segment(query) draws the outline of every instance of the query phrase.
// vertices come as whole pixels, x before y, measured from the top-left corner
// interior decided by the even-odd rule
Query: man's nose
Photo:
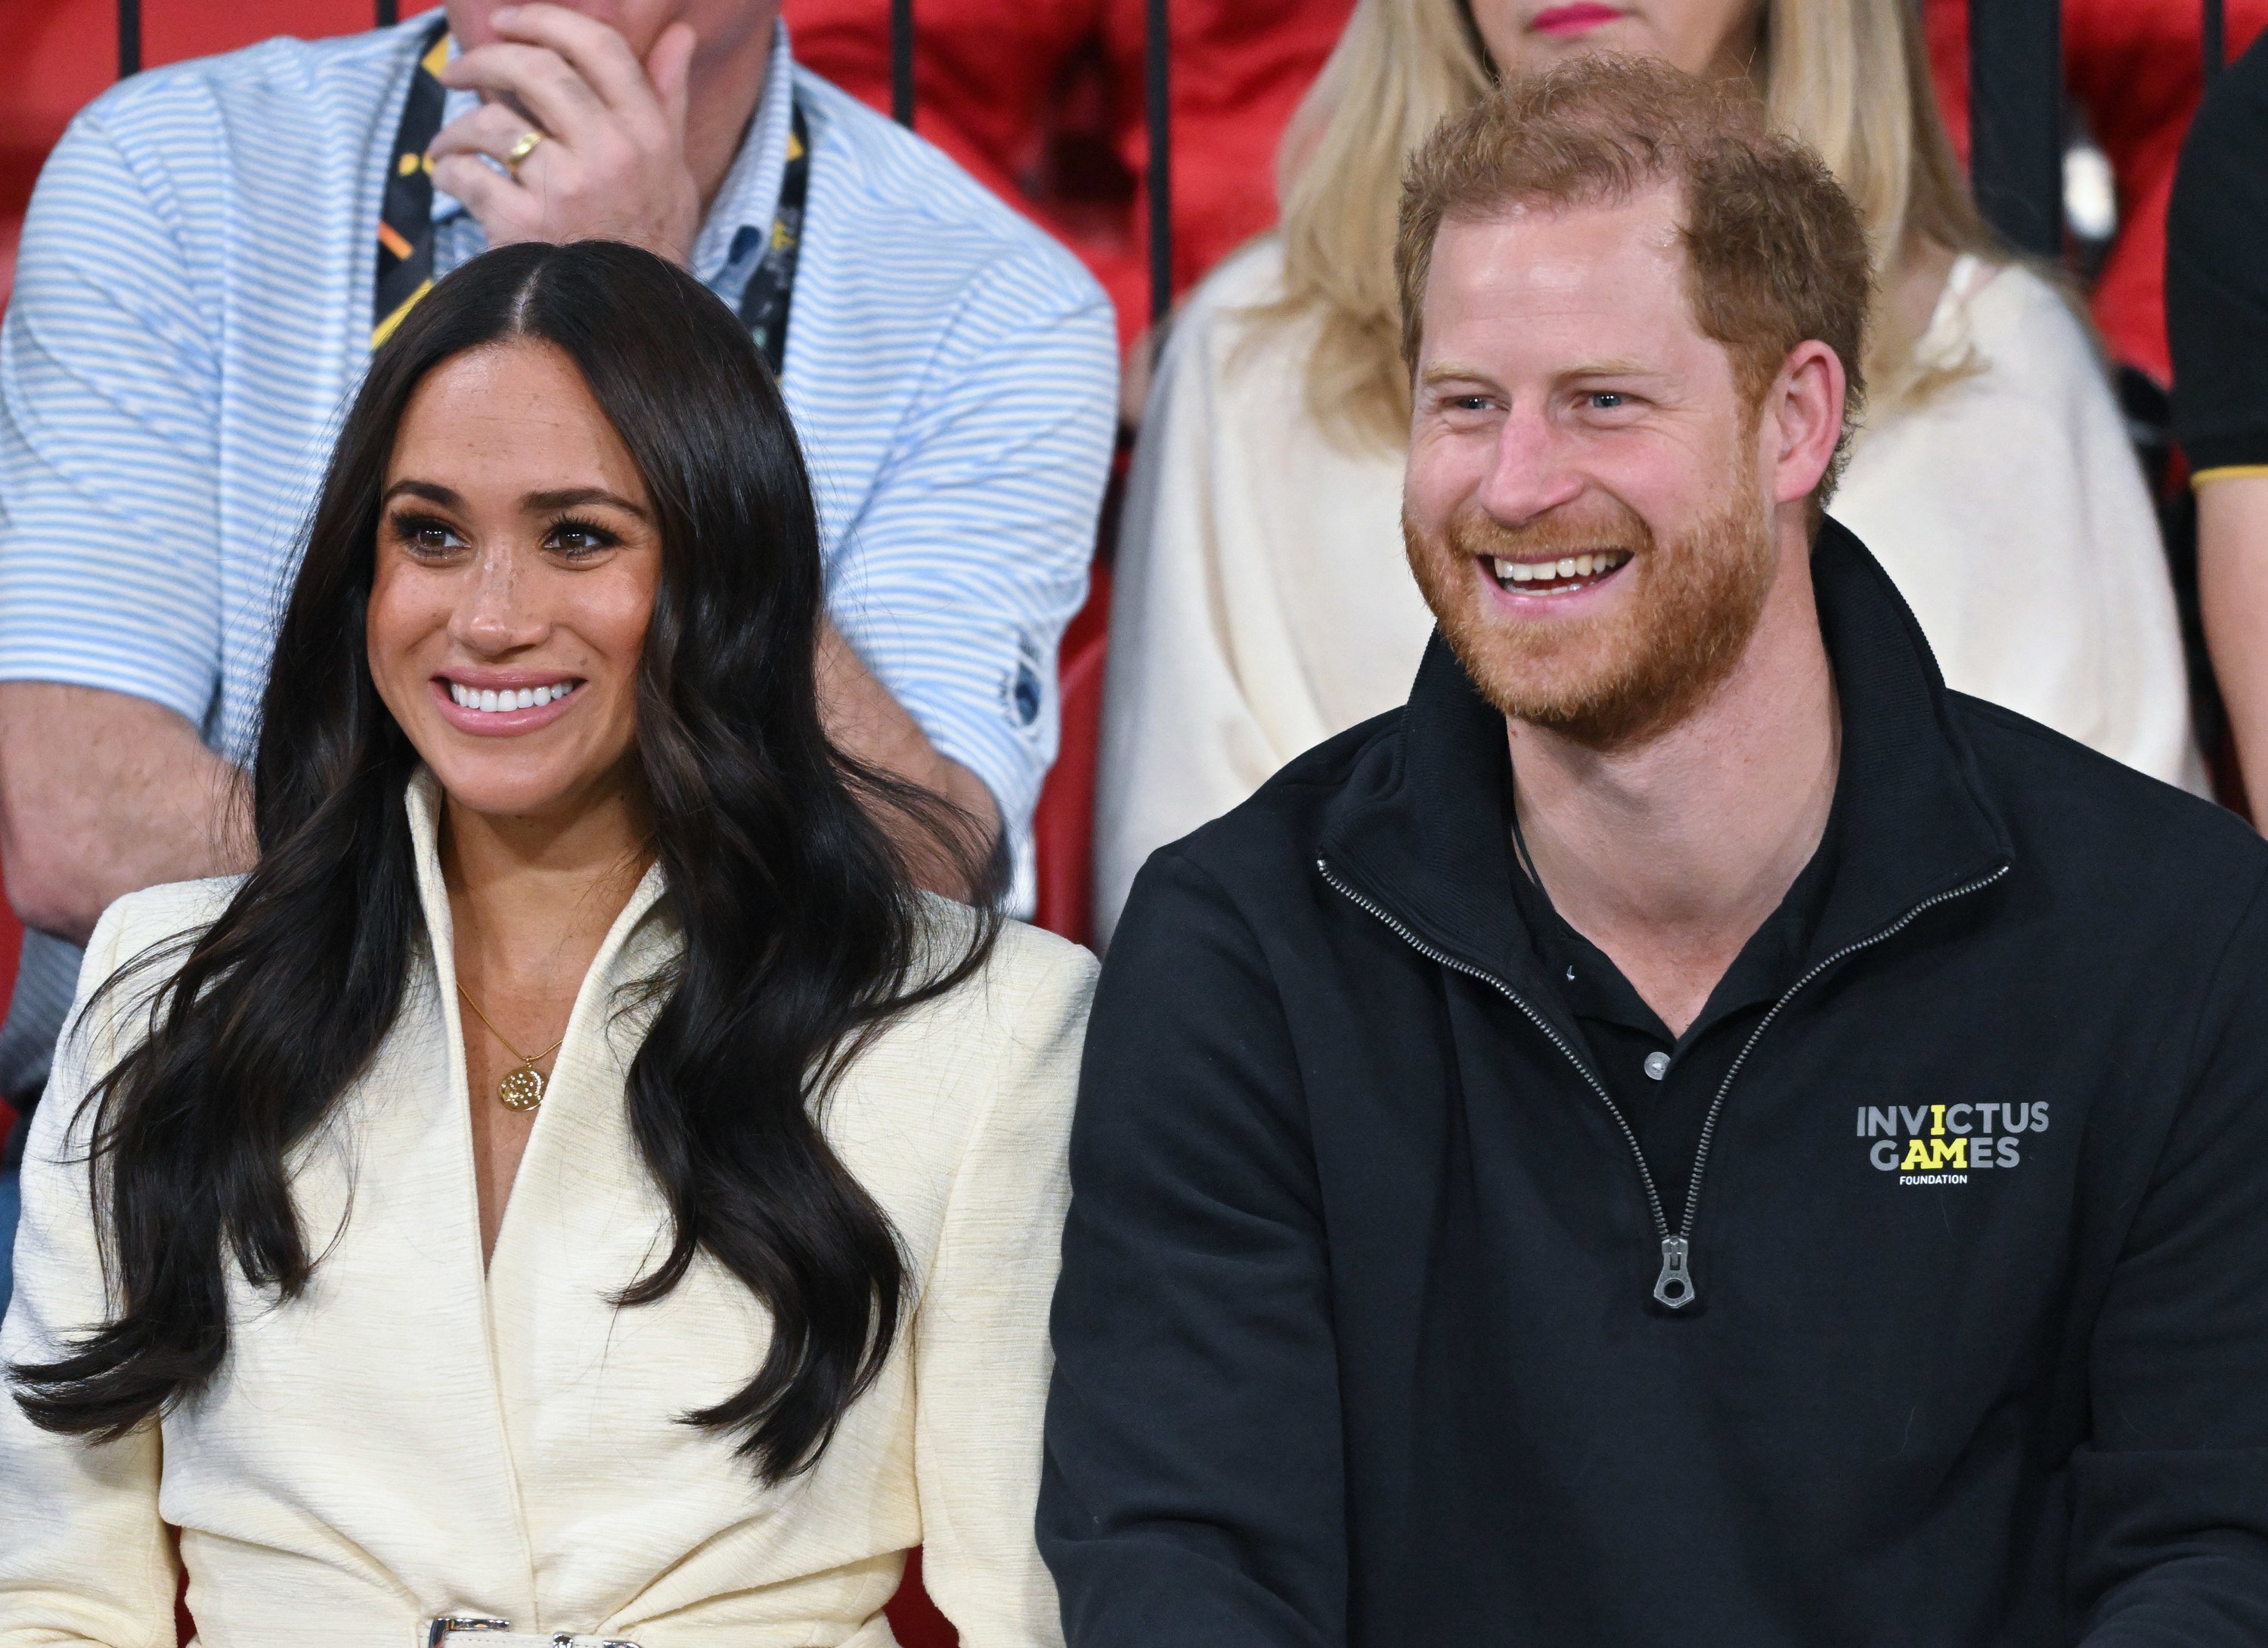
[[[517,556],[508,548],[485,549],[471,568],[451,619],[451,637],[476,652],[494,655],[528,644],[541,637],[544,622],[530,604],[530,591]]]
[[[1490,469],[1476,499],[1491,518],[1507,526],[1517,526],[1568,503],[1580,494],[1583,485],[1565,438],[1539,410],[1515,408],[1501,424]]]

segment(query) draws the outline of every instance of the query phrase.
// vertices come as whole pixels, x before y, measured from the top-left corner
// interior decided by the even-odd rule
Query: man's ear
[[[1790,504],[1813,494],[1824,476],[1841,435],[1847,380],[1842,362],[1831,347],[1811,339],[1792,349],[1767,393],[1757,432],[1776,503]]]

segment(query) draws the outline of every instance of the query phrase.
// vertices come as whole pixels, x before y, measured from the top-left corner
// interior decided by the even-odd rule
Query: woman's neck
[[[558,819],[482,814],[445,799],[439,843],[441,867],[451,905],[458,976],[486,1009],[491,998],[571,1002],[600,945],[652,861],[644,810],[626,786],[596,797]]]

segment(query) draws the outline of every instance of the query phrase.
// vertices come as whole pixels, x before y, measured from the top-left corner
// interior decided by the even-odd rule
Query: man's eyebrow
[[[1427,365],[1419,375],[1419,382],[1429,386],[1443,382],[1455,381],[1491,384],[1495,381],[1492,375],[1478,368],[1455,362],[1447,362]]]
[[[1563,381],[1597,378],[1664,379],[1673,375],[1659,368],[1633,360],[1612,358],[1584,363],[1560,371],[1556,376]],[[1418,382],[1429,387],[1445,383],[1467,383],[1493,385],[1497,380],[1491,372],[1452,361],[1428,366],[1420,372]]]
[[[1626,359],[1609,359],[1576,365],[1560,374],[1565,379],[1593,378],[1641,378],[1661,379],[1672,375],[1657,367]]]

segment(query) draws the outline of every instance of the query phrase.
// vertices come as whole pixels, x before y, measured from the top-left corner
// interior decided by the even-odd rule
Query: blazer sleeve
[[[1100,982],[1071,1150],[1074,1193],[1053,1321],[1057,1368],[1049,1400],[1039,1541],[1062,1593],[1067,1640],[1076,1648],[1333,1648],[1345,1642],[1347,1556],[1342,1410],[1321,1197],[1298,1056],[1274,980],[1255,934],[1219,886],[1177,848],[1155,855],[1138,878]]]
[[[997,982],[988,987],[993,1015],[987,1030],[1003,1047],[995,1085],[955,1173],[936,1255],[914,1321],[915,1466],[923,1533],[924,1585],[968,1648],[1055,1648],[1062,1640],[1056,1593],[1034,1543],[1033,1525],[1040,1468],[1040,1432],[1050,1365],[1046,1324],[1068,1194],[1066,1144],[1096,963],[1084,949],[1049,945],[1058,953],[1027,989]]]
[[[2260,1193],[2260,1167],[2268,1152],[2268,881],[2257,883],[2200,1004],[2186,1093],[2154,1151],[2139,1130],[2089,1141],[2089,1156],[2106,1161],[2140,1159],[2148,1169],[2098,1188],[2089,1199],[2110,1219],[2132,1210],[2089,1344],[2090,1438],[2072,1455],[2072,1586],[2090,1647],[2161,1643],[2217,1648],[2268,1642],[2268,1410],[2260,1398],[2268,1360],[2268,1204]]]
[[[11,1388],[0,1415],[0,1648],[85,1644],[117,1648],[155,1648],[175,1641],[174,1603],[180,1575],[173,1540],[159,1512],[161,1445],[158,1422],[147,1420],[122,1440],[97,1445],[42,1431],[26,1416]],[[114,1040],[101,1025],[90,1031],[79,1019],[92,990],[129,956],[129,909],[122,903],[107,911],[90,942],[70,1020],[42,1102],[35,1113],[21,1173],[22,1207],[14,1259],[15,1289],[0,1331],[0,1360],[11,1368],[52,1360],[109,1315],[85,1148],[88,1125],[81,1113],[93,1072],[107,1065]],[[106,1003],[105,1024],[115,1026],[122,1016]]]

